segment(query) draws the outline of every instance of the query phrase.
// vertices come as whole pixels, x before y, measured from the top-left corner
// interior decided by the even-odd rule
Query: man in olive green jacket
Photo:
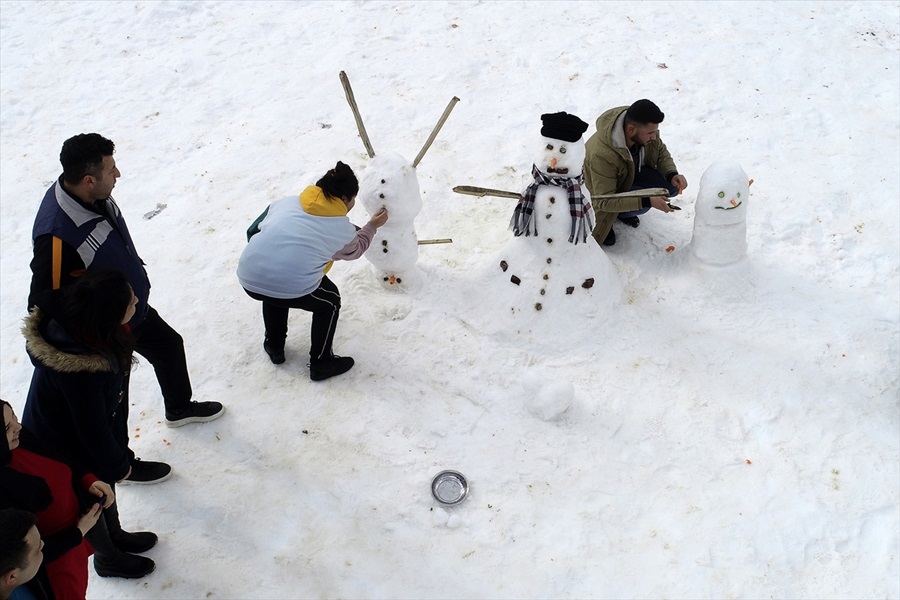
[[[688,186],[686,178],[678,173],[674,162],[665,145],[658,136],[659,126],[665,116],[653,102],[642,98],[629,107],[624,106],[611,109],[603,113],[596,121],[597,131],[587,140],[584,172],[585,182],[592,196],[617,193],[638,189],[665,187],[672,197]],[[672,211],[665,196],[655,196],[592,200],[596,221],[593,236],[599,244],[612,245],[616,242],[612,227],[616,218],[633,227],[637,227],[640,222],[638,216],[653,208],[666,212]]]

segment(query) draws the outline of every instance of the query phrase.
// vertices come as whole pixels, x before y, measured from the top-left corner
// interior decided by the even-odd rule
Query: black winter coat
[[[61,455],[91,471],[102,481],[115,482],[124,478],[130,467],[127,422],[128,399],[127,394],[129,370],[119,368],[115,360],[74,341],[54,319],[43,317],[40,308],[35,308],[26,319],[22,330],[26,339],[26,349],[35,367],[23,414],[22,424],[39,439]]]

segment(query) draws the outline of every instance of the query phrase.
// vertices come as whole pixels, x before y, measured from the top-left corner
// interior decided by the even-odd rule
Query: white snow
[[[196,398],[224,401],[227,415],[212,423],[167,430],[152,368],[143,360],[133,375],[131,432],[138,456],[171,462],[176,474],[163,485],[119,488],[124,525],[159,532],[155,573],[139,581],[90,579],[90,598],[273,598],[900,597],[900,207],[900,5],[896,2],[557,2],[2,2],[0,8],[0,394],[21,412],[32,371],[19,330],[28,294],[31,225],[42,195],[59,173],[59,146],[75,133],[97,131],[115,141],[121,177],[114,191],[153,281],[152,304],[184,336]],[[618,243],[605,251],[621,279],[622,297],[586,315],[559,310],[539,335],[504,326],[503,308],[481,276],[508,242],[513,200],[456,195],[451,187],[469,184],[521,192],[528,184],[540,114],[567,110],[592,124],[604,110],[647,97],[667,114],[660,132],[689,183],[674,213],[648,212],[637,230],[617,226]],[[453,238],[453,242],[419,248],[417,284],[397,294],[384,289],[365,259],[336,265],[330,273],[344,297],[335,350],[357,360],[351,373],[317,385],[308,381],[306,365],[309,315],[292,313],[285,365],[273,366],[263,352],[260,307],[241,290],[233,275],[248,224],[273,200],[304,189],[341,159],[362,174],[369,163],[337,75],[343,69],[350,78],[376,152],[419,149],[449,93],[462,99],[416,172],[424,206],[415,221],[418,238]],[[724,269],[687,260],[700,177],[710,164],[721,159],[738,162],[753,183],[745,259]],[[452,468],[469,478],[470,496],[456,507],[442,508],[430,496],[431,477]],[[361,226],[367,217],[359,206],[349,216]]]

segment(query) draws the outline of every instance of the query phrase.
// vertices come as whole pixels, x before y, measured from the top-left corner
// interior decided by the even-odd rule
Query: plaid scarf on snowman
[[[594,228],[593,211],[584,211],[584,197],[581,191],[581,186],[584,180],[582,172],[577,178],[559,177],[550,177],[542,173],[534,164],[531,172],[535,181],[528,186],[516,206],[510,224],[515,237],[522,236],[538,235],[537,224],[533,216],[535,198],[538,187],[542,185],[551,185],[566,188],[572,222],[568,241],[577,245],[578,241],[586,242],[587,236]]]

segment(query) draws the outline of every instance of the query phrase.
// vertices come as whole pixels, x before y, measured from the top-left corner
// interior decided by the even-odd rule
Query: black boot
[[[112,542],[119,551],[130,553],[142,553],[147,551],[154,547],[158,540],[158,536],[152,532],[136,532],[132,533],[123,530],[120,525],[117,503],[113,503],[110,507],[104,510],[104,520]]]
[[[140,578],[152,572],[156,568],[153,560],[145,557],[127,553],[116,547],[111,538],[107,526],[106,520],[103,515],[85,536],[94,550],[94,568],[98,575],[105,577]]]
[[[280,348],[269,342],[267,337],[264,342],[264,350],[273,364],[280,364],[284,363],[286,359],[285,357],[283,344]]]
[[[324,380],[334,376],[342,374],[350,370],[354,364],[353,358],[333,355],[327,358],[311,360],[309,364],[311,380],[316,381]]]
[[[616,241],[616,235],[613,229],[611,228],[606,238],[602,244],[605,246],[611,246],[615,245]]]

